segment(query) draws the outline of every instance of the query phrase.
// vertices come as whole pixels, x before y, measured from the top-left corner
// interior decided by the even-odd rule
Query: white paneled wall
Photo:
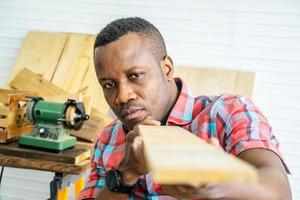
[[[228,69],[254,71],[256,76],[253,99],[262,109],[272,125],[281,143],[281,149],[292,172],[290,179],[295,200],[300,199],[300,116],[300,107],[300,0],[171,0],[167,1],[155,0],[150,1],[142,0],[50,0],[0,0],[0,86],[4,86],[10,70],[13,65],[27,32],[31,30],[69,32],[97,33],[104,25],[117,18],[131,16],[140,16],[146,18],[158,27],[165,38],[168,50],[177,65],[210,67]],[[18,170],[10,168],[5,171],[0,194],[2,200],[32,199],[40,200],[49,197],[48,185],[52,178],[51,173],[28,170]]]

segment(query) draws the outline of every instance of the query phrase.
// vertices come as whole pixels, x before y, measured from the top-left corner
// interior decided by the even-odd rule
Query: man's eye
[[[111,81],[111,82],[104,83],[103,86],[104,88],[109,89],[114,87],[115,83]]]
[[[132,80],[140,78],[143,76],[143,73],[133,73],[129,75],[129,79]]]

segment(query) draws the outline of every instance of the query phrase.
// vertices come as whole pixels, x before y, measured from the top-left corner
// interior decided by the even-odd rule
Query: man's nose
[[[118,94],[117,95],[116,100],[116,104],[123,104],[128,102],[128,101],[136,99],[136,95],[133,89],[130,84],[126,83],[121,83],[123,84],[119,84]]]

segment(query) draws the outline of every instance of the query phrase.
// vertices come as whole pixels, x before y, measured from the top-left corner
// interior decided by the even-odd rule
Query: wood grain
[[[11,72],[10,76],[8,80],[8,84],[24,67],[28,68],[35,73],[39,74],[45,79],[49,81],[51,80],[54,71],[56,70],[57,64],[60,59],[61,53],[64,47],[67,40],[68,35],[64,33],[39,32],[38,32],[29,32],[23,44],[18,56],[15,64]]]
[[[233,181],[242,182],[255,181],[257,178],[257,173],[255,168],[247,163],[226,153],[218,148],[210,145],[189,132],[179,127],[147,126],[140,125],[138,127],[139,133],[143,138],[145,150],[145,154],[148,166],[153,175],[154,181],[161,184],[189,184],[198,185],[210,183],[219,183],[227,181]]]
[[[95,40],[95,36],[93,35],[82,34],[70,33],[64,49],[63,49],[59,63],[51,81],[53,83],[63,89],[71,93],[77,93],[89,66],[90,62],[92,62],[93,50],[93,44]]]
[[[29,91],[35,93],[35,94],[44,98],[47,100],[51,101],[64,102],[69,98],[73,98],[77,100],[79,100],[78,99],[77,95],[75,95],[71,94],[56,86],[52,83],[49,81],[45,79],[40,75],[37,74],[26,68],[23,68],[16,76],[11,82],[10,85],[13,88],[18,90]]]
[[[32,124],[27,120],[26,115],[26,106],[28,102],[28,98],[25,96],[32,96],[34,93],[25,92],[5,89],[0,89],[0,126],[0,143],[5,143],[17,139],[20,135],[24,134],[28,134],[32,128]]]
[[[83,101],[87,113],[90,114],[92,107],[105,114],[108,112],[108,106],[106,102],[101,88],[96,77],[93,62],[93,46],[95,39],[95,35],[74,33],[62,33],[40,32],[29,32],[23,44],[20,52],[17,58],[16,63],[12,70],[8,83],[12,88],[24,88],[25,90],[32,91],[38,90],[38,94],[48,100],[57,99],[61,102],[66,100],[64,93],[75,94],[77,100]],[[28,69],[35,74],[32,81],[28,76],[24,76],[24,68]],[[48,88],[50,82],[53,85]]]

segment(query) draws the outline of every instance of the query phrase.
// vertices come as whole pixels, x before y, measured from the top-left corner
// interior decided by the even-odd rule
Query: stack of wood
[[[93,46],[95,39],[95,35],[71,33],[29,32],[22,46],[19,54],[13,67],[7,83],[8,88],[20,91],[27,91],[50,101],[64,102],[69,98],[83,102],[87,113],[91,115],[91,120],[87,120],[87,130],[90,130],[89,123],[94,127],[92,133],[97,132],[111,120],[106,114],[108,110],[108,106],[104,98],[103,93],[95,74],[93,62]],[[74,132],[75,135],[86,140],[93,142],[97,134],[93,135],[89,134],[85,135],[78,132]]]
[[[26,134],[30,132],[32,128],[32,124],[27,120],[26,113],[26,108],[28,101],[25,97],[32,94],[32,93],[0,89],[0,143],[4,143],[9,142],[16,139],[21,133]]]
[[[71,33],[29,32],[24,42],[8,81],[8,85],[13,88],[19,90],[30,91],[35,90],[37,94],[49,99],[65,99],[65,97],[76,97],[84,102],[87,112],[90,113],[93,108],[103,113],[107,113],[108,107],[103,95],[102,91],[95,74],[93,62],[93,46],[95,39],[94,35]]]

